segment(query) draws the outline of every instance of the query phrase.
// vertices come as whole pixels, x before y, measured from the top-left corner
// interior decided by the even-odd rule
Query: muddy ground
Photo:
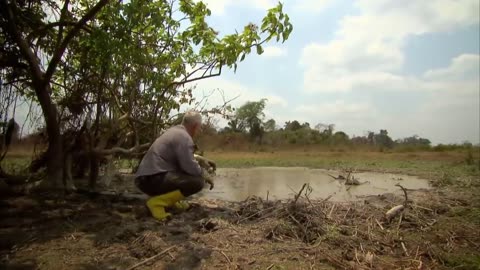
[[[167,222],[156,222],[149,216],[142,199],[76,193],[67,195],[51,194],[41,194],[3,198],[0,203],[0,269],[454,269],[480,269],[480,199],[477,192],[454,189],[441,189],[416,191],[408,190],[409,199],[405,212],[390,221],[384,220],[384,213],[393,206],[404,203],[403,196],[388,194],[366,197],[356,202],[342,203],[325,200],[309,200],[310,191],[307,186],[302,192],[300,197],[282,201],[268,201],[264,198],[253,197],[241,202],[232,203],[198,198],[193,200],[191,209],[182,213],[176,213],[173,219]]]

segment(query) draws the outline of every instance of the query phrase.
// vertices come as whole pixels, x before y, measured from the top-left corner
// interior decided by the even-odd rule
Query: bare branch
[[[211,74],[204,76],[198,77],[191,79],[185,79],[179,82],[173,82],[169,85],[172,86],[183,85],[187,83],[190,83],[196,81],[213,77],[221,76],[222,66],[220,66],[218,72],[218,73]],[[198,70],[196,70],[188,76],[185,78],[187,78]]]
[[[146,144],[138,145],[137,145],[129,149],[127,149],[119,147],[114,147],[110,149],[100,149],[96,148],[95,151],[96,153],[104,155],[121,154],[130,155],[128,154],[133,154],[137,152],[142,151],[147,148],[150,147],[151,143],[144,143]]]

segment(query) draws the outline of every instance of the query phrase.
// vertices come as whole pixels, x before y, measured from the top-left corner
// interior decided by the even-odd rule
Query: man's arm
[[[177,158],[180,168],[186,173],[191,175],[200,176],[202,173],[201,167],[195,159],[193,153],[194,147],[193,143],[185,142],[183,142],[176,145],[175,149]]]

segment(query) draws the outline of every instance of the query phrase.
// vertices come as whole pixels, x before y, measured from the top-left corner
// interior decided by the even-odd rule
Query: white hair
[[[200,113],[196,111],[188,111],[184,114],[182,122],[183,125],[189,125],[194,124],[196,123],[201,124],[202,120],[202,117]]]

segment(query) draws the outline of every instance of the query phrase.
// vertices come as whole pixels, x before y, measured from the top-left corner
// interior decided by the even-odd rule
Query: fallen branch
[[[332,217],[332,214],[334,209],[336,205],[337,204],[332,204],[331,210],[330,211],[327,217],[330,218]]]
[[[233,263],[232,262],[230,259],[222,250],[218,249],[212,249],[222,254],[226,259],[229,264]]]
[[[396,184],[396,186],[399,186],[402,190],[404,193],[405,199],[403,203],[403,204],[395,206],[386,212],[385,217],[387,221],[391,221],[394,218],[406,208],[408,200],[408,197],[407,192],[405,188],[399,184]]]
[[[298,193],[295,197],[294,204],[297,202],[303,191],[307,185],[307,183],[304,183],[302,187]]]
[[[130,267],[125,270],[131,270],[136,268],[150,261],[154,260],[154,259],[163,255],[172,249],[176,247],[177,246],[172,246],[155,255]]]
[[[405,242],[401,242],[401,245],[404,252],[407,257],[410,256],[407,249],[406,248],[405,244],[403,243]]]
[[[386,212],[385,217],[387,220],[388,221],[389,221],[395,217],[401,212],[405,209],[404,205],[397,205]]]
[[[384,228],[381,224],[376,218],[375,220],[377,224],[381,229],[382,230],[384,230]]]
[[[407,207],[408,197],[406,189],[401,185],[399,184],[394,185],[397,186],[401,188],[404,193],[405,199],[404,204],[403,202],[404,207]]]
[[[238,221],[237,220],[237,224],[241,223],[242,221],[247,220],[255,216],[261,215],[260,214],[265,212],[268,211],[275,209],[277,207],[276,205],[271,207],[270,207],[259,211],[248,216],[243,218]]]

